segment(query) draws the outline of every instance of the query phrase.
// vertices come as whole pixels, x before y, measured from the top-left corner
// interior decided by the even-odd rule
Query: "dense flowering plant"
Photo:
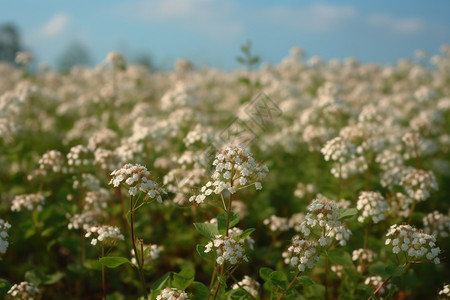
[[[426,260],[430,261],[436,264],[440,263],[439,255],[441,251],[439,247],[437,247],[435,237],[424,232],[423,230],[417,229],[409,225],[399,225],[393,224],[386,235],[387,238],[385,242],[386,244],[392,246],[392,252],[397,255],[402,252],[404,255],[406,262]],[[399,256],[403,258],[403,255]]]
[[[151,70],[128,61],[120,52],[111,52],[102,64],[94,67],[76,66],[62,74],[45,65],[30,69],[31,56],[17,53],[17,65],[0,64],[0,83],[0,298],[149,299],[334,299],[402,298],[409,299],[447,299],[450,267],[445,255],[450,246],[448,213],[450,149],[450,46],[443,46],[440,53],[429,58],[421,51],[412,59],[403,59],[392,65],[368,64],[352,59],[328,61],[314,55],[308,60],[301,49],[295,48],[278,64],[260,64],[249,43],[242,47],[238,61],[246,68],[232,71],[198,67],[188,59],[179,59],[172,70]],[[387,233],[386,244],[379,239]]]
[[[142,192],[146,194],[148,198],[155,199],[162,204],[162,195],[166,194],[165,190],[156,183],[151,178],[150,172],[143,166],[139,165],[125,164],[122,168],[114,170],[111,174],[112,177],[109,183],[113,185],[114,187],[118,187],[121,183],[125,184],[129,186],[128,193],[132,196],[136,196],[137,194]]]
[[[199,203],[203,203],[207,196],[209,196],[213,193],[219,195],[225,190],[232,194],[236,193],[237,190],[253,185],[258,190],[262,189],[261,180],[266,176],[269,171],[267,167],[257,162],[249,151],[239,146],[234,147],[226,147],[222,152],[218,154],[213,162],[215,167],[215,171],[212,176],[213,181],[208,181],[201,189],[201,194],[190,197],[189,201]]]
[[[312,269],[315,263],[319,260],[317,248],[317,243],[301,239],[299,236],[293,236],[292,243],[285,252],[282,253],[282,257],[284,258],[284,262],[296,268],[302,272],[307,268]]]
[[[340,245],[345,246],[351,234],[350,230],[346,228],[344,224],[339,219],[338,206],[334,201],[330,200],[323,196],[321,196],[317,199],[313,200],[311,204],[308,207],[308,212],[304,220],[300,225],[301,231],[306,238],[311,235],[317,238],[320,246],[326,246],[330,244],[334,241],[338,242]]]

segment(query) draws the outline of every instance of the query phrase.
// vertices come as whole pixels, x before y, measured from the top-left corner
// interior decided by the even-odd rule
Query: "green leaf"
[[[269,281],[270,279],[270,274],[275,271],[267,267],[263,267],[259,269],[259,274],[261,278],[265,281]]]
[[[239,82],[244,84],[246,85],[250,85],[250,79],[246,77],[240,77],[239,80]]]
[[[387,266],[386,266],[385,270],[387,274],[393,277],[398,277],[404,274],[405,272],[405,271],[401,266],[397,266],[389,265]]]
[[[98,271],[102,269],[102,266],[98,260],[86,260],[83,265],[86,268],[90,270],[96,270]]]
[[[220,275],[220,273],[217,277],[218,281],[221,283],[221,287],[226,288],[228,287],[227,282],[228,276],[224,275]]]
[[[339,209],[338,218],[338,220],[341,220],[353,217],[355,215],[359,212],[358,211],[356,208],[348,208],[344,209]]]
[[[115,268],[121,265],[126,263],[131,264],[131,263],[127,258],[123,257],[104,257],[99,259],[99,262],[103,265],[109,268]]]
[[[270,278],[270,282],[275,286],[280,286],[280,288],[285,289],[287,288],[287,278],[286,274],[280,271],[275,271],[271,273],[269,277]]]
[[[360,290],[364,291],[367,295],[368,296],[373,296],[371,297],[375,300],[373,292],[374,292],[371,287],[365,284],[362,283],[357,286],[358,291],[359,290]]]
[[[387,265],[384,263],[380,262],[376,262],[376,263],[370,265],[368,269],[370,273],[371,273],[374,275],[378,275],[384,278],[389,276],[389,274],[387,274],[386,269]]]
[[[242,64],[245,64],[245,59],[242,57],[238,56],[237,58],[236,56],[236,61]]]
[[[247,229],[246,229],[243,233],[238,236],[238,239],[243,239],[247,237],[257,229],[253,228],[249,228]]]
[[[165,285],[169,278],[170,279],[171,272],[167,272],[161,277],[157,280],[155,281],[151,287],[152,295],[153,293],[153,291],[162,290],[165,286]]]
[[[204,236],[210,239],[214,240],[216,235],[219,235],[219,232],[216,224],[202,223],[194,223],[194,225],[197,231]]]
[[[190,268],[185,268],[180,271],[179,273],[175,273],[173,274],[172,287],[176,288],[180,290],[184,290],[194,281],[195,275],[195,271],[193,268],[189,267]]]
[[[256,64],[260,62],[260,58],[257,56],[256,56],[252,58],[250,62],[252,64]]]
[[[224,234],[226,229],[227,219],[227,213],[223,213],[217,216],[218,223],[218,227],[219,231],[220,232]],[[229,228],[231,228],[236,225],[239,221],[239,216],[238,214],[234,212],[230,212],[229,221]]]
[[[233,289],[227,292],[227,300],[232,300],[249,299],[254,299],[245,291],[241,289]]]
[[[201,257],[208,260],[213,261],[215,262],[216,258],[215,250],[214,252],[213,250],[207,253],[205,253],[206,246],[201,244],[197,244],[197,251],[200,257]]]
[[[54,284],[60,280],[66,275],[62,272],[58,272],[53,274],[47,275],[38,270],[33,270],[31,271],[27,271],[25,274],[25,279],[37,285],[50,285]]]
[[[25,280],[33,283],[36,285],[42,285],[42,284],[46,279],[45,275],[40,271],[38,270],[34,270],[30,271],[27,271],[25,274]]]
[[[298,282],[303,285],[314,285],[315,283],[310,277],[306,276],[299,276],[297,279]]]
[[[110,300],[125,300],[125,296],[121,293],[116,291],[112,293],[107,295],[107,299]]]
[[[349,253],[341,249],[336,249],[328,253],[328,256],[331,262],[336,265],[349,266],[353,266],[353,262]]]
[[[42,283],[46,285],[50,285],[54,284],[62,279],[65,275],[65,274],[61,272],[58,272],[53,274],[47,275],[46,274],[46,279],[44,283]]]
[[[12,286],[12,284],[8,281],[4,279],[0,279],[0,294],[6,294]]]
[[[46,228],[43,232],[42,230],[41,236],[43,237],[47,237],[53,235],[53,233],[58,229],[55,227],[50,227]]]
[[[199,282],[193,282],[194,295],[189,299],[194,300],[203,300],[208,298],[209,294],[209,289],[203,283]]]

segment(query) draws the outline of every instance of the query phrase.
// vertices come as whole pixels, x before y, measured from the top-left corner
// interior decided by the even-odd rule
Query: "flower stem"
[[[226,235],[228,238],[229,234],[229,225],[231,209],[232,201],[233,194],[231,193],[230,193],[228,206],[227,209],[227,216],[226,231]]]
[[[416,200],[414,198],[413,201],[410,211],[410,213],[408,219],[408,224],[411,224],[412,218],[415,208],[416,204]]]
[[[106,292],[105,275],[105,267],[102,263],[102,284],[103,298],[104,300],[108,299],[106,297]],[[103,259],[104,255],[104,248],[102,245],[101,250],[101,256]]]
[[[371,225],[371,221],[369,221],[366,227],[364,242],[363,249],[367,249],[368,245],[369,237],[369,233]]]
[[[339,171],[338,186],[337,197],[337,201],[339,201],[341,196],[342,184],[342,163],[339,162]]]
[[[256,300],[256,298],[241,285],[234,276],[230,274],[230,276],[234,282],[235,282],[237,286],[243,290],[247,295],[251,297],[251,298]]]
[[[131,233],[132,245],[136,258],[136,259],[138,266],[138,271],[141,283],[144,296],[145,299],[149,299],[147,297],[147,293],[145,281],[142,270],[143,265],[143,261],[141,261],[137,251],[136,245],[136,241],[134,231],[134,215],[133,198],[134,197],[130,196],[130,225]]]
[[[216,298],[221,285],[221,284],[220,280],[219,282],[216,289],[213,300],[217,299]]]
[[[389,276],[374,292],[373,294],[376,295],[381,288],[393,277],[391,276]],[[367,299],[370,300],[372,299],[372,296],[371,296]]]
[[[328,256],[326,256],[325,261],[325,300],[328,300],[328,285],[329,269],[329,260]]]
[[[287,292],[288,292],[295,282],[300,274],[302,273],[302,271],[298,271],[294,278],[293,279],[290,283],[288,287],[283,292],[279,297],[278,300],[281,300]]]

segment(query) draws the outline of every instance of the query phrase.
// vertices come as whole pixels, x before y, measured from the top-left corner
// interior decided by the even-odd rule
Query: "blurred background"
[[[427,1],[423,0],[333,1],[303,1],[293,0],[277,1],[255,0],[242,1],[200,0],[146,0],[134,1],[100,0],[94,1],[22,0],[17,1],[2,1],[0,12],[0,60],[14,61],[14,53],[18,50],[28,51],[34,56],[36,65],[45,62],[55,69],[66,70],[75,64],[95,65],[103,61],[109,51],[114,50],[122,52],[130,62],[141,63],[153,69],[170,69],[177,58],[187,58],[200,67],[232,69],[239,65],[234,59],[239,52],[239,46],[249,40],[253,42],[254,49],[263,62],[279,63],[293,46],[299,46],[304,49],[307,55],[318,55],[325,59],[353,57],[363,62],[394,63],[400,58],[414,58],[414,50],[423,49],[430,55],[438,53],[441,45],[450,43],[450,0]]]

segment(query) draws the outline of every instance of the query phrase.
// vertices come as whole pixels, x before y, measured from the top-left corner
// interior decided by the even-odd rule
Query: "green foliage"
[[[113,269],[124,264],[131,264],[131,263],[127,258],[123,257],[103,257],[99,259],[99,262],[103,265],[109,268]]]
[[[218,228],[221,234],[225,234],[227,219],[227,213],[222,213],[217,216],[218,226]],[[232,211],[231,213],[230,211],[229,224],[229,228],[231,228],[235,226],[239,221],[239,215],[236,213]]]
[[[201,234],[209,239],[215,239],[215,236],[220,234],[219,233],[219,232],[216,224],[200,223],[194,223],[194,225],[197,231]]]

